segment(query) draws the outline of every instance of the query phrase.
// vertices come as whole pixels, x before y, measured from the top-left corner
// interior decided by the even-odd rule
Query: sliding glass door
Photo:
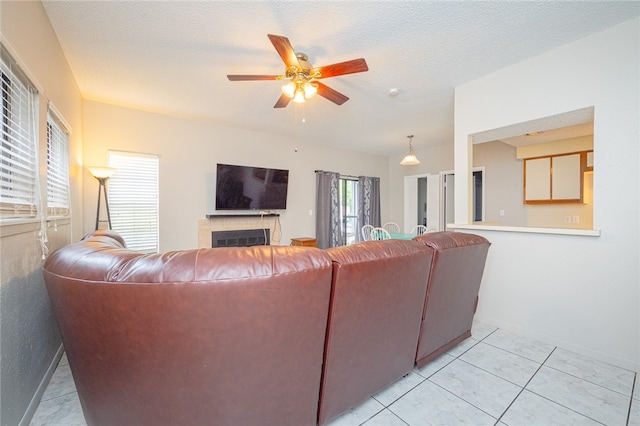
[[[341,245],[348,245],[356,242],[356,236],[358,231],[357,227],[358,219],[358,180],[353,178],[340,177],[339,189],[341,234],[340,239]]]

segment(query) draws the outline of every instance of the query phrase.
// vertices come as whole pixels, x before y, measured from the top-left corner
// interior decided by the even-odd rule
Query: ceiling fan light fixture
[[[402,165],[415,165],[420,164],[420,162],[415,155],[413,151],[412,143],[412,139],[415,135],[410,135],[406,137],[410,138],[409,139],[409,154],[404,157],[400,163]]]
[[[290,98],[292,98],[294,102],[299,103],[306,102],[304,101],[313,97],[317,94],[318,89],[316,84],[313,84],[300,78],[291,80],[291,81],[282,87],[282,92]]]
[[[297,85],[296,85],[295,81],[291,80],[290,82],[282,86],[282,92],[287,96],[290,98],[293,98],[295,94]]]

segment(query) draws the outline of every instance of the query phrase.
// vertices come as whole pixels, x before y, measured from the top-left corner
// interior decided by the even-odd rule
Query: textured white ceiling
[[[416,150],[453,141],[453,94],[456,86],[640,15],[640,1],[605,1],[356,1],[342,2],[231,1],[43,1],[44,6],[84,97],[89,99],[199,119],[386,155],[401,154],[406,150],[406,135],[413,134]],[[322,80],[351,99],[340,107],[318,96],[301,106],[292,103],[285,109],[274,109],[282,81],[229,82],[226,74],[282,74],[285,67],[268,38],[267,33],[287,36],[296,51],[306,53],[312,65],[319,66],[365,57],[370,71]],[[389,89],[398,88],[398,96],[389,97]]]

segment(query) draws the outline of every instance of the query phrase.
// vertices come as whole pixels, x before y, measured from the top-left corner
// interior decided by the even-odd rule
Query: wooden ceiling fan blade
[[[288,68],[294,65],[298,68],[300,66],[294,50],[290,42],[287,37],[269,34],[268,36],[275,48],[278,53],[282,59],[286,66]]]
[[[278,100],[274,106],[274,108],[282,108],[286,107],[289,103],[291,99],[286,95],[283,93]]]
[[[341,105],[349,99],[348,97],[337,91],[331,88],[320,82],[314,81],[313,84],[317,85],[317,94],[331,101],[338,105]]]
[[[282,76],[276,75],[227,75],[228,79],[231,81],[243,81],[264,80],[275,80],[282,79]]]
[[[368,71],[368,67],[366,61],[362,58],[357,59],[329,65],[316,68],[312,71],[316,71],[320,72],[320,76],[314,78],[325,78],[342,75],[354,73],[364,72]]]

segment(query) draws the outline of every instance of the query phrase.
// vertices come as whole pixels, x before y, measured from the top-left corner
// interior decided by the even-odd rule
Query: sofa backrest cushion
[[[385,240],[364,242],[354,245],[328,249],[327,253],[333,261],[333,283],[325,355],[325,363],[319,413],[319,424],[324,424],[399,379],[412,370],[418,338],[429,270],[432,262],[432,250],[413,241]]]
[[[424,309],[421,334],[416,359],[420,367],[449,348],[449,344],[454,345],[469,336],[477,304],[479,291],[490,242],[481,236],[467,233],[445,231],[425,234],[415,237],[414,240],[435,250],[429,281]]]

